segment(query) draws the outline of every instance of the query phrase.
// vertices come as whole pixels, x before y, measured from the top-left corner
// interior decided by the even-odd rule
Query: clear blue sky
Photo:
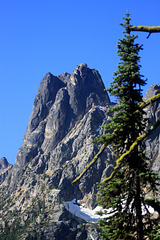
[[[0,158],[4,156],[13,164],[22,142],[37,91],[41,80],[47,72],[57,75],[67,72],[71,73],[78,64],[83,63],[87,63],[88,67],[97,69],[101,75],[106,87],[113,81],[113,72],[117,70],[118,58],[116,54],[117,50],[117,40],[123,36],[122,32],[123,28],[119,25],[128,8],[132,19],[131,24],[136,25],[160,25],[160,0],[138,0],[131,1],[125,0],[115,0],[113,1],[101,0],[10,0],[0,0],[0,103]],[[146,40],[147,33],[139,33],[138,43],[143,44],[144,50],[140,52],[141,58],[141,73],[148,79],[148,83],[144,90],[144,94],[151,84],[160,84],[159,72],[160,40],[160,34],[153,34]]]

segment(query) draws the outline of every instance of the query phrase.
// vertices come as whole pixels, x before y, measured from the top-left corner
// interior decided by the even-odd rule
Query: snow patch
[[[148,212],[146,211],[149,210],[147,211],[151,214],[158,214],[158,212],[154,210],[155,209],[150,206],[146,205],[146,208],[148,209],[146,210],[143,205],[142,208],[142,215],[144,215]]]
[[[91,222],[96,222],[100,219],[106,218],[110,217],[116,213],[112,208],[111,208],[104,210],[102,207],[98,206],[94,209],[93,210],[84,207],[84,204],[80,205],[76,199],[74,199],[71,201],[63,202],[65,208],[71,213],[77,217],[78,217],[84,220]],[[151,213],[158,213],[151,207],[147,206],[148,211]],[[142,207],[142,213],[143,215],[146,214],[146,210]],[[96,213],[98,212],[102,212],[105,213],[101,216],[98,214]],[[124,200],[122,207],[124,210],[125,206],[125,202]],[[108,214],[105,214],[106,213]]]
[[[95,106],[101,110],[105,109],[106,106]]]
[[[71,213],[77,217],[78,217],[84,220],[91,222],[97,222],[100,218],[104,218],[106,217],[105,215],[101,216],[97,214],[98,211],[102,211],[102,207],[98,206],[94,209],[92,210],[88,208],[86,208],[83,206],[77,204],[77,200],[75,199],[71,200],[73,201],[68,201],[63,203],[65,208]]]

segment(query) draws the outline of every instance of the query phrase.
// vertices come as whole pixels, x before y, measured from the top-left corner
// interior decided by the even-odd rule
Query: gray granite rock
[[[152,158],[152,167],[156,172],[160,172],[160,126],[146,139],[145,143],[147,155],[151,160]],[[148,117],[150,120],[149,127],[153,125],[160,117],[160,100],[159,100],[155,102],[146,107],[145,112],[146,110],[147,115],[145,116]],[[149,98],[154,96],[155,95],[160,93],[160,84],[158,85],[151,85],[151,86],[147,92],[145,98],[143,99],[147,100]]]

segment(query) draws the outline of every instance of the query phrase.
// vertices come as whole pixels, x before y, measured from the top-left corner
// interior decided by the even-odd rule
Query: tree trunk
[[[143,240],[143,229],[142,214],[141,196],[140,183],[139,175],[139,171],[137,171],[136,182],[136,199],[135,197],[136,204],[136,213],[137,229],[137,240]]]

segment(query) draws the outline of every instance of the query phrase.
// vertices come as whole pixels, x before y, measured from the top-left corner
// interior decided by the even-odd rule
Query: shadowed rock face
[[[35,99],[32,111],[22,145],[18,153],[15,164],[9,168],[8,162],[4,158],[0,160],[0,179],[2,191],[0,193],[2,199],[6,199],[6,203],[3,208],[3,216],[6,216],[5,220],[0,217],[0,221],[2,226],[6,225],[5,221],[9,224],[17,218],[22,228],[30,222],[30,227],[20,239],[29,239],[29,231],[33,228],[42,234],[44,239],[55,239],[59,240],[60,235],[64,239],[90,239],[90,231],[95,232],[94,239],[98,239],[97,230],[92,226],[80,221],[68,213],[63,207],[62,202],[72,200],[73,198],[80,199],[84,202],[86,207],[92,208],[95,206],[97,189],[96,183],[109,176],[113,168],[113,163],[114,155],[109,146],[104,153],[94,166],[86,173],[79,184],[72,186],[71,182],[78,176],[98,151],[99,147],[92,142],[97,135],[102,133],[101,125],[105,122],[109,120],[109,116],[105,115],[107,108],[112,104],[110,101],[101,78],[97,70],[87,68],[87,64],[80,64],[75,69],[72,74],[67,73],[57,76],[47,73],[41,82]],[[159,128],[146,142],[146,150],[150,157],[154,158],[153,167],[158,172],[160,168],[159,157]],[[146,108],[146,112],[153,122],[159,117],[159,101]],[[146,98],[160,92],[160,85],[155,85],[150,88],[146,95]],[[7,174],[1,174],[4,169]],[[16,208],[16,218],[13,213]],[[31,224],[34,218],[34,225]]]

